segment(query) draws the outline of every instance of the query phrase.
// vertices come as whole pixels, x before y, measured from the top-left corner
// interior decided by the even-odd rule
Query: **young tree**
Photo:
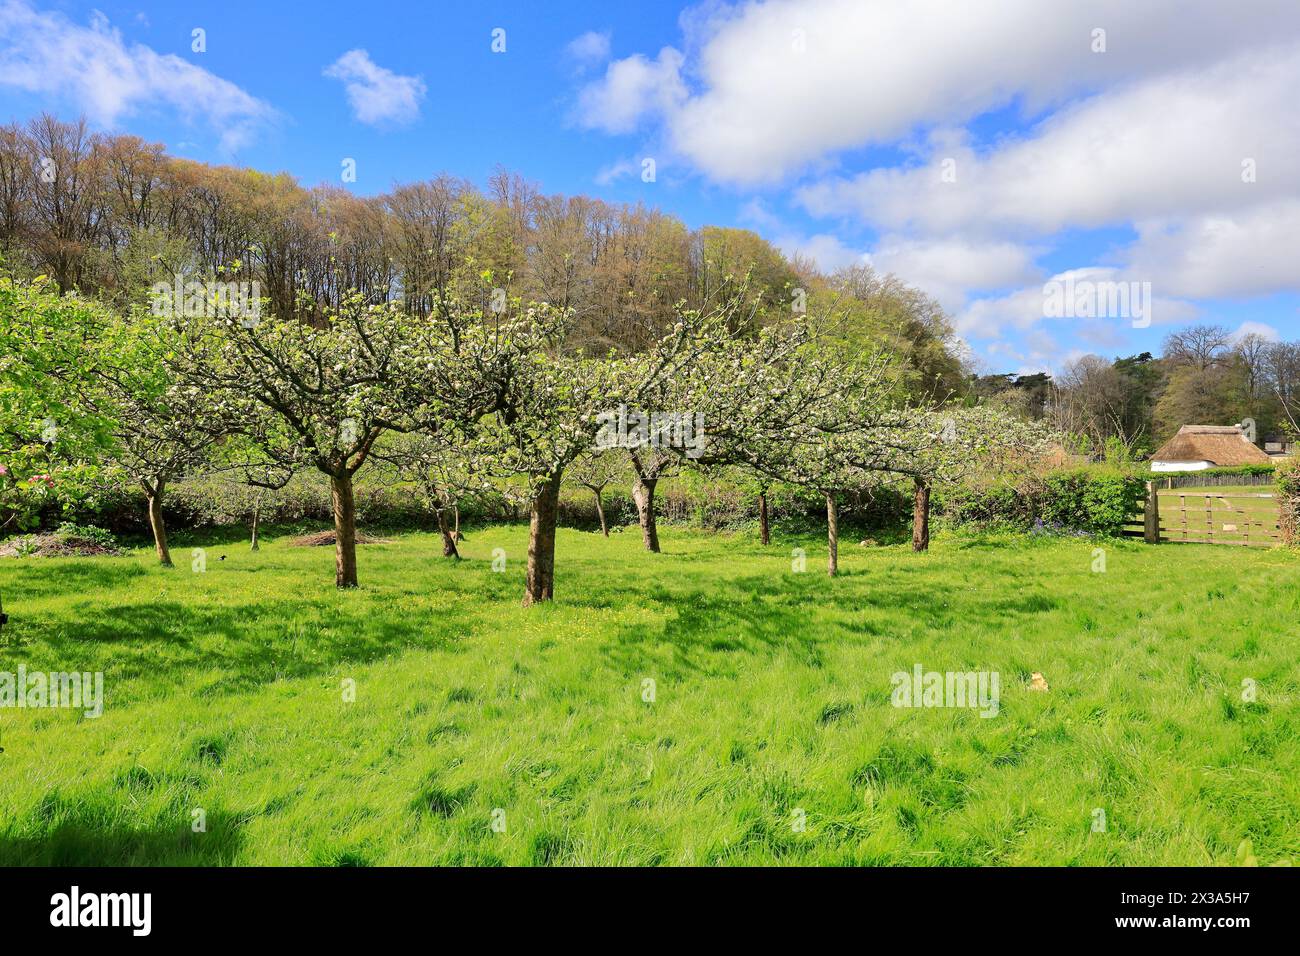
[[[213,446],[227,434],[229,424],[215,396],[176,375],[164,358],[180,346],[182,333],[173,323],[145,314],[137,314],[124,321],[99,310],[90,310],[97,320],[89,330],[93,350],[74,384],[86,406],[104,422],[112,458],[145,490],[148,518],[159,563],[170,567],[172,562],[162,508],[168,484],[204,465]]]
[[[366,464],[380,436],[390,430],[411,430],[428,407],[411,407],[407,390],[436,359],[418,355],[407,314],[394,305],[368,306],[356,295],[347,297],[341,310],[325,313],[323,328],[294,320],[240,321],[219,319],[196,321],[177,351],[179,369],[191,385],[211,395],[250,453],[243,467],[248,471],[259,469],[270,478],[252,480],[274,487],[305,466],[314,467],[329,478],[335,528],[336,586],[357,587],[355,474]]]
[[[1053,436],[1047,426],[1037,421],[1026,421],[990,405],[967,408],[911,409],[898,412],[887,427],[858,435],[847,457],[850,466],[868,476],[894,476],[911,480],[913,495],[913,551],[928,551],[931,493],[936,484],[954,485],[979,473],[1006,475],[1035,465],[1047,449]]]
[[[421,431],[397,436],[378,456],[396,467],[401,477],[417,484],[428,508],[435,516],[443,542],[443,556],[459,560],[460,556],[457,546],[459,538],[459,503],[464,497],[487,490],[488,484],[484,476],[477,471],[473,459],[466,453],[463,443],[453,443],[446,438]]]
[[[607,486],[625,475],[626,471],[626,463],[616,451],[592,450],[581,455],[570,465],[566,476],[571,482],[592,492],[602,533],[605,537],[609,537],[609,528],[603,504],[603,492]]]
[[[626,357],[589,358],[582,353],[567,354],[561,351],[571,314],[537,304],[520,313],[516,302],[516,318],[500,323],[498,334],[509,346],[504,356],[494,412],[479,428],[478,449],[497,475],[523,481],[530,505],[530,536],[524,606],[554,599],[555,532],[559,491],[565,470],[582,454],[592,449],[609,411],[623,407],[642,408],[662,381],[685,374],[703,355],[718,348],[725,334],[724,307],[708,312],[682,309],[674,329],[645,351]]]
[[[766,328],[751,340],[736,340],[700,377],[705,383],[693,387],[694,403],[703,408],[709,434],[701,465],[738,464],[757,474],[814,490],[826,501],[828,525],[828,575],[838,572],[838,512],[840,496],[863,477],[852,463],[852,451],[861,434],[884,426],[895,401],[889,366],[882,354],[852,354],[820,337],[807,322],[800,320]]]
[[[84,408],[70,383],[81,381],[92,346],[86,331],[96,324],[90,305],[79,298],[54,294],[44,279],[26,283],[0,276],[0,533],[33,526],[51,499],[57,497],[67,507],[94,496],[103,485],[104,470],[99,463],[106,436],[102,423]]]

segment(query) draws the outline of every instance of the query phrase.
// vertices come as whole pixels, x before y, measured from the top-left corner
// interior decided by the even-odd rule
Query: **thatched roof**
[[[1272,459],[1247,439],[1239,426],[1183,425],[1179,432],[1152,455],[1152,460],[1170,462],[1193,462],[1208,461],[1219,467],[1230,467],[1255,464],[1270,464]]]

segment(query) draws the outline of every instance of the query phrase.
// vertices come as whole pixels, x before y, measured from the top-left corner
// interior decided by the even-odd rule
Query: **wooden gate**
[[[1157,489],[1154,482],[1148,482],[1148,496],[1140,533],[1135,527],[1128,532],[1133,536],[1141,535],[1149,542],[1228,544],[1243,546],[1275,547],[1281,544],[1278,503],[1272,493],[1222,493],[1203,488]]]

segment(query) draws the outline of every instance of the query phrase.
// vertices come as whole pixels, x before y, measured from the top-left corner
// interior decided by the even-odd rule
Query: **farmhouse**
[[[1153,472],[1197,471],[1213,467],[1230,467],[1259,464],[1269,465],[1273,459],[1246,438],[1241,426],[1183,425],[1179,432],[1152,455],[1151,466]]]

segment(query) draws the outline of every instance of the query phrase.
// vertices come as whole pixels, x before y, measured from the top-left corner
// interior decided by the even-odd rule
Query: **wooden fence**
[[[1125,536],[1142,537],[1149,543],[1182,543],[1227,544],[1242,546],[1275,547],[1282,543],[1277,499],[1273,493],[1220,493],[1198,488],[1161,490],[1158,482],[1147,482],[1147,498],[1139,527],[1136,518],[1124,531]]]
[[[1278,479],[1274,474],[1252,475],[1239,475],[1225,474],[1207,475],[1195,472],[1188,472],[1175,475],[1167,475],[1157,479],[1156,484],[1168,489],[1191,487],[1256,486],[1273,486]]]

